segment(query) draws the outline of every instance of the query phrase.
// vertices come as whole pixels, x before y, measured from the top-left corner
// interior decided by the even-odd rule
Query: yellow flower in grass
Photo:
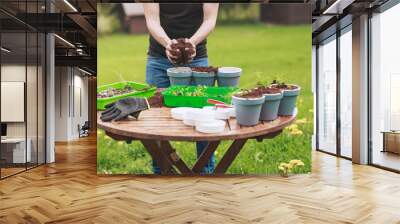
[[[304,163],[300,160],[292,160],[288,163],[291,164],[293,166],[304,166]]]
[[[304,133],[300,130],[295,130],[289,133],[292,135],[301,135]]]
[[[297,124],[293,124],[289,126],[285,129],[290,133],[287,134],[292,135],[301,135],[304,133],[299,129]]]
[[[298,129],[298,125],[296,124],[292,124],[290,125],[286,128],[290,131],[297,130]]]
[[[291,173],[292,173],[292,169],[296,168],[294,167],[304,166],[304,163],[300,160],[294,159],[296,160],[291,160],[289,161],[291,162],[287,163],[282,162],[278,167],[278,168],[281,172],[282,175],[286,177]]]
[[[305,118],[301,118],[303,119],[297,119],[295,123],[298,124],[303,124],[307,123],[307,119]]]

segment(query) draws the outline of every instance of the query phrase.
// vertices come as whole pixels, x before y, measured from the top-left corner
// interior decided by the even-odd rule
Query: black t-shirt
[[[201,25],[203,21],[203,3],[185,3],[181,4],[163,3],[165,4],[159,3],[160,13],[160,23],[163,28],[170,39],[185,38],[190,38],[198,29]],[[148,53],[150,56],[161,57],[166,57],[165,48],[160,44],[150,35],[149,41],[150,41],[149,49]],[[204,40],[196,46],[196,58],[207,57],[206,40]]]

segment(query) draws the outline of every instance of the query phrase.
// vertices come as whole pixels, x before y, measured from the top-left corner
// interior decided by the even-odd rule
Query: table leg
[[[167,174],[171,174],[171,169],[173,169],[173,163],[168,158],[162,151],[163,151],[159,146],[155,140],[141,140],[142,143],[149,153],[153,159],[154,160],[155,160],[157,164],[160,168],[163,175]]]
[[[130,144],[131,143],[133,139],[131,138],[129,138],[117,135],[109,132],[105,132],[106,136],[107,135],[113,139],[117,141],[124,141],[128,144]]]
[[[200,173],[202,169],[206,164],[209,160],[214,152],[217,148],[220,143],[220,141],[213,141],[209,142],[204,150],[200,156],[197,160],[195,164],[192,169],[193,172],[198,174],[199,173]]]
[[[234,141],[220,161],[214,171],[215,174],[224,174],[229,167],[240,151],[243,147],[247,140],[248,139],[236,139],[238,140],[234,140]]]
[[[183,174],[191,174],[193,173],[179,156],[168,141],[161,141],[162,153],[164,153],[164,156],[174,165],[175,165],[178,170]]]

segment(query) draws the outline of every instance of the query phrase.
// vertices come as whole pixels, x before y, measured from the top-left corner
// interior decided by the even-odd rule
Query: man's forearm
[[[153,21],[149,21],[146,23],[148,23],[147,27],[148,27],[150,33],[154,39],[164,47],[166,47],[171,40],[165,32],[161,25]]]
[[[198,45],[201,42],[211,33],[214,28],[215,27],[218,13],[218,9],[219,5],[218,3],[203,3],[203,12],[204,14],[203,18],[203,22],[200,27],[197,31],[190,39],[190,40],[194,45]]]
[[[160,24],[159,11],[159,7],[158,3],[149,3],[143,5],[144,8],[144,12],[147,26],[150,33],[154,39],[163,46],[165,47],[169,44],[171,40],[170,39]]]
[[[190,39],[192,42],[193,43],[196,45],[203,41],[213,30],[215,26],[215,20],[209,19],[210,20],[205,20],[197,31]]]

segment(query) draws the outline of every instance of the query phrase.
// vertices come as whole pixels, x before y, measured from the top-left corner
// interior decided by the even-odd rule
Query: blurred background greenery
[[[248,142],[229,169],[227,173],[238,174],[277,174],[279,164],[294,159],[301,159],[305,164],[304,168],[296,169],[295,173],[305,173],[311,171],[311,139],[313,131],[313,99],[311,89],[311,25],[276,25],[266,24],[259,21],[259,4],[222,4],[219,13],[218,23],[215,30],[208,38],[208,53],[210,65],[217,66],[235,66],[243,68],[243,74],[240,81],[240,88],[250,88],[261,82],[268,83],[274,79],[279,79],[288,83],[297,83],[303,88],[298,101],[298,118],[295,124],[285,129],[284,133],[273,139],[264,141],[260,143],[252,140]],[[118,7],[114,4],[99,4],[98,71],[98,85],[102,85],[125,80],[129,81],[144,82],[148,43],[148,34],[128,34],[123,31],[118,15]],[[151,159],[141,144],[137,142],[131,144],[115,141],[98,130],[98,172],[109,174],[146,174],[151,173]],[[174,142],[174,146],[188,165],[193,165],[196,160],[194,143]],[[217,162],[231,142],[226,140],[216,152]]]

